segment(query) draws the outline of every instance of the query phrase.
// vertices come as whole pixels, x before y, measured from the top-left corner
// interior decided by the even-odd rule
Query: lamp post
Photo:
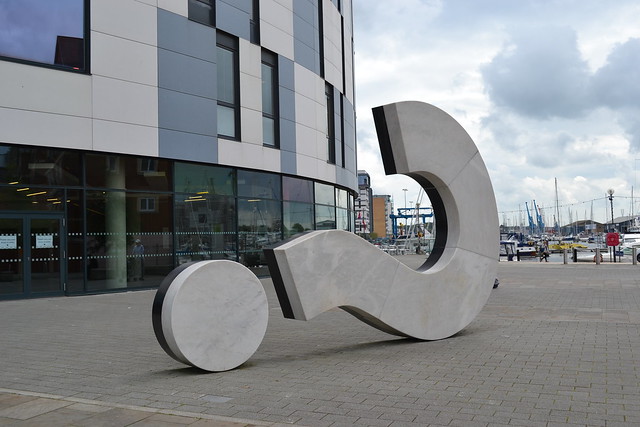
[[[404,208],[406,209],[407,207],[407,203],[406,196],[408,189],[404,188],[402,190],[404,193]]]
[[[608,198],[610,202],[611,208],[611,219],[612,217],[611,225],[611,229],[612,227],[614,232],[615,231],[614,224],[614,216],[613,199],[614,189],[611,188],[607,190],[608,196],[609,194]],[[613,250],[613,258],[614,264],[616,261],[616,248],[614,245]]]

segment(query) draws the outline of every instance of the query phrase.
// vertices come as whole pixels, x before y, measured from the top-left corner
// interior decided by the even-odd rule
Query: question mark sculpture
[[[338,306],[362,321],[387,333],[424,340],[435,340],[450,337],[464,328],[476,317],[488,299],[496,276],[498,255],[498,215],[491,182],[482,158],[469,135],[451,116],[429,104],[410,101],[373,108],[373,113],[386,174],[405,174],[416,180],[423,188],[431,201],[435,216],[436,238],[432,253],[418,270],[411,269],[354,234],[339,230],[312,231],[292,238],[264,251],[283,314],[287,318],[307,320]],[[266,330],[268,309],[266,297],[258,279],[245,266],[229,261],[207,261],[178,267],[163,282],[156,295],[153,308],[154,331],[163,349],[177,360],[209,371],[221,371],[235,368],[245,362],[259,346]]]
[[[457,333],[471,322],[486,303],[496,277],[498,254],[498,215],[490,178],[478,150],[469,135],[451,116],[431,105],[419,102],[401,102],[372,109],[386,174],[405,174],[416,180],[423,188],[431,201],[435,215],[436,239],[432,253],[416,272],[352,233],[337,230],[313,231],[265,251],[284,317],[305,320],[338,306],[368,324],[388,333],[425,340],[443,339]]]

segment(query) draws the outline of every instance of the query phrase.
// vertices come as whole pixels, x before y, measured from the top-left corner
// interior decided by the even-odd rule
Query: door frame
[[[66,243],[66,219],[64,212],[41,212],[27,211],[29,212],[10,213],[0,212],[0,219],[22,219],[23,249],[22,257],[23,289],[22,293],[0,296],[0,299],[30,298],[39,297],[61,296],[66,293],[67,274]],[[32,282],[31,271],[31,219],[53,219],[58,220],[59,246],[58,251],[59,261],[59,268],[60,286],[58,290],[54,291],[33,293],[31,286]]]

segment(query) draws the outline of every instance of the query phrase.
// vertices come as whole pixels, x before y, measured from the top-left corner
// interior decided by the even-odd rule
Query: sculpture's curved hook
[[[374,116],[386,174],[400,173],[412,177],[424,188],[432,204],[436,220],[436,242],[432,254],[418,271],[413,270],[351,233],[335,230],[310,232],[265,250],[271,273],[285,317],[306,320],[334,307],[340,307],[369,324],[389,333],[423,339],[439,339],[453,335],[470,323],[486,303],[495,279],[498,256],[498,220],[495,200],[489,176],[477,148],[467,133],[451,116],[431,105],[418,102],[402,102],[374,108]]]

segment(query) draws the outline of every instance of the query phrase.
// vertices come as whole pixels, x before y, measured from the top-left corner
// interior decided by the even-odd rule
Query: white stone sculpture
[[[167,276],[157,291],[153,306],[152,315],[154,330],[159,343],[168,354],[180,362],[208,371],[225,371],[235,368],[245,362],[255,352],[262,341],[267,328],[268,316],[268,305],[265,292],[258,278],[246,267],[236,262],[224,260],[215,260],[186,264],[177,268]]]
[[[486,303],[495,281],[498,256],[498,220],[495,200],[489,176],[477,148],[467,133],[453,118],[434,106],[418,102],[403,102],[374,108],[374,117],[386,174],[406,174],[421,184],[431,201],[436,221],[436,239],[432,253],[418,270],[411,269],[354,234],[338,230],[314,231],[297,236],[274,247],[264,250],[283,313],[288,318],[308,320],[329,309],[340,307],[366,323],[392,334],[430,340],[446,338],[458,332],[470,323]],[[182,266],[170,273],[158,289],[153,307],[153,324],[157,339],[164,350],[178,361],[209,371],[222,371],[232,369],[244,363],[258,348],[266,331],[268,312],[266,295],[259,280],[250,270],[238,263],[227,261],[205,261]]]
[[[368,324],[393,334],[427,340],[443,339],[457,333],[471,322],[486,303],[496,277],[499,233],[497,210],[490,178],[477,148],[467,133],[451,116],[431,105],[418,102],[402,102],[373,109],[386,174],[401,173],[412,177],[424,188],[433,206],[436,224],[436,240],[433,251],[422,267],[415,271],[351,233],[337,230],[313,231],[265,251],[272,276],[285,317],[306,320],[335,307],[340,307]]]

